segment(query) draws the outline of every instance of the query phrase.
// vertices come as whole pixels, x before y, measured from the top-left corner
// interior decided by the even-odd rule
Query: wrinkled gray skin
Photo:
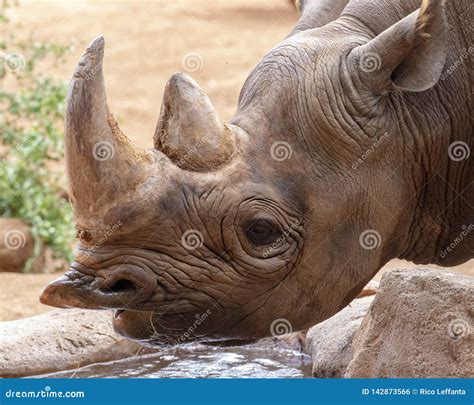
[[[75,259],[68,274],[46,288],[41,302],[61,307],[116,308],[115,329],[124,336],[151,343],[246,341],[270,335],[273,321],[284,317],[296,331],[324,320],[348,304],[381,267],[391,258],[403,258],[422,264],[457,265],[473,257],[474,232],[464,235],[447,254],[446,249],[474,220],[474,140],[472,132],[472,47],[472,7],[469,0],[431,1],[418,13],[418,0],[358,0],[349,3],[340,16],[345,0],[327,9],[327,2],[302,2],[302,17],[295,30],[254,68],[241,91],[237,113],[229,125],[220,122],[209,100],[191,79],[176,73],[168,82],[155,138],[155,149],[146,152],[131,144],[117,127],[107,110],[101,65],[104,43],[101,37],[90,46],[79,66],[71,85],[66,120],[66,161],[79,241]],[[471,157],[457,161],[448,157],[448,148],[453,141],[463,141],[472,150]],[[92,147],[104,139],[115,149],[112,159],[92,159]],[[375,241],[359,240],[367,229],[381,235],[371,250],[362,247]],[[196,245],[182,236],[191,229],[203,235]],[[288,142],[292,156],[281,161],[280,141]]]

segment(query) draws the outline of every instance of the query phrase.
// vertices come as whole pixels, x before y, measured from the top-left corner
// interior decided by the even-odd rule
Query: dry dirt
[[[65,80],[69,79],[81,53],[92,39],[103,33],[106,39],[105,74],[110,108],[129,137],[144,147],[150,147],[166,81],[175,71],[183,71],[192,75],[208,94],[223,119],[230,119],[235,109],[240,88],[249,72],[259,59],[290,31],[299,16],[288,0],[143,1],[20,1],[20,6],[11,13],[12,21],[18,25],[16,35],[65,44],[75,43],[73,52],[67,56],[64,66],[50,68],[50,73]],[[38,303],[38,297],[45,285],[59,275],[51,274],[14,274],[0,273],[0,320],[9,320],[41,313],[51,309]],[[453,270],[474,275],[474,260]],[[392,261],[385,268],[400,267],[400,261]],[[191,64],[193,57],[198,61],[197,67]]]

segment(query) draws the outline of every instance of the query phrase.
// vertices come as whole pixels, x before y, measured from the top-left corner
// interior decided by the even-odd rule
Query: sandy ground
[[[16,35],[65,44],[75,44],[75,48],[62,66],[49,68],[50,73],[65,80],[69,79],[81,53],[92,39],[103,33],[106,40],[105,71],[109,105],[125,133],[140,145],[150,148],[166,80],[176,71],[184,71],[191,75],[207,92],[223,119],[232,118],[240,89],[248,73],[264,54],[282,39],[290,31],[299,16],[288,0],[254,0],[134,1],[20,1],[20,6],[11,13],[12,21],[17,25]],[[0,273],[0,320],[9,320],[33,315],[52,309],[39,303],[38,298],[44,286],[59,275],[51,274],[12,274]],[[452,270],[474,275],[474,261]],[[381,272],[389,268],[412,266],[406,262],[392,261]]]

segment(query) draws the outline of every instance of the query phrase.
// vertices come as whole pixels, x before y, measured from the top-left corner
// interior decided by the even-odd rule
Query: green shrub
[[[0,41],[0,216],[19,218],[31,226],[33,236],[51,248],[56,258],[70,260],[74,238],[74,229],[70,204],[59,195],[65,189],[62,159],[63,159],[63,108],[67,87],[66,83],[55,80],[39,67],[48,62],[60,63],[69,47],[46,43],[37,43],[32,40],[19,42],[12,36]],[[9,22],[4,15],[0,15],[0,30]]]

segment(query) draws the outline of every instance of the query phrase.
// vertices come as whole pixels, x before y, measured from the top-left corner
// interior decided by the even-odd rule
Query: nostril
[[[134,283],[130,280],[126,279],[120,279],[116,281],[111,285],[105,288],[103,288],[104,292],[125,292],[132,291],[136,290]]]
[[[145,270],[133,265],[122,265],[111,267],[106,270],[101,271],[91,287],[98,292],[99,292],[105,307],[114,308],[120,308],[127,307],[135,303],[144,301],[151,297],[155,292],[157,285],[157,280],[154,274],[150,271]]]

